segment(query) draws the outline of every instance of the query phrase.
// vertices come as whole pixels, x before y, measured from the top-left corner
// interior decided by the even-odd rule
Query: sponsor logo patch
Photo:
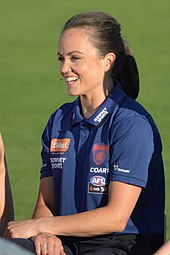
[[[94,162],[98,165],[102,164],[105,160],[107,156],[108,152],[108,150],[109,150],[107,145],[103,144],[95,144],[93,147],[93,158]]]
[[[106,183],[106,179],[104,177],[100,176],[94,176],[90,178],[90,181],[88,187],[88,192],[91,193],[107,193],[108,191],[108,184]]]
[[[124,173],[130,173],[130,170],[126,169],[124,169],[120,168],[117,164],[114,164],[113,169],[114,167],[114,171],[116,171]]]
[[[68,150],[70,143],[70,139],[68,138],[64,138],[62,139],[53,139],[51,142],[50,150],[52,153],[56,153],[63,154]]]
[[[108,168],[102,167],[104,168],[100,167],[101,168],[95,167],[91,167],[90,170],[91,173],[109,173],[109,168]]]
[[[66,160],[66,158],[64,157],[58,157],[54,158],[50,158],[51,166],[52,170],[57,169],[63,169],[64,164]]]

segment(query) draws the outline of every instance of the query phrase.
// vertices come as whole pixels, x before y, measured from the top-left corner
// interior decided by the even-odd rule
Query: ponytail
[[[122,88],[126,95],[134,99],[135,99],[138,97],[139,91],[139,75],[137,65],[132,51],[129,47],[127,43],[124,40],[124,47],[125,49],[124,54],[121,55],[123,56],[119,56],[113,67],[114,77],[118,82]]]

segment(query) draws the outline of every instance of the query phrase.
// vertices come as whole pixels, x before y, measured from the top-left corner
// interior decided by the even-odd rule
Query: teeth
[[[76,77],[68,77],[66,78],[67,82],[70,82],[78,80],[78,78]]]

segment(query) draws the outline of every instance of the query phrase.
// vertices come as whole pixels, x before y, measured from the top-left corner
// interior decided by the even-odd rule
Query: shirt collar
[[[111,114],[113,115],[116,113],[118,106],[119,102],[126,96],[125,94],[120,87],[118,83],[114,88],[113,90],[102,104],[96,112],[96,113],[92,115],[89,119],[85,120],[86,122],[95,126],[99,127],[105,123]],[[75,101],[75,105],[72,112],[71,119],[71,124],[73,125],[84,120],[80,112],[80,98],[78,97]]]

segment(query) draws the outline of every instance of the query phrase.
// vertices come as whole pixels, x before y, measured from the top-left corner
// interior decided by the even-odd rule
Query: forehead
[[[64,40],[66,37],[68,40],[68,36],[71,39],[75,37],[75,36],[78,37],[83,38],[81,37],[85,38],[89,37],[90,29],[89,27],[89,29],[86,27],[80,28],[82,27],[78,27],[76,28],[72,28],[68,29],[61,33],[60,38],[60,40]]]
[[[69,29],[64,31],[61,35],[59,39],[58,45],[59,51],[61,51],[65,49],[69,50],[73,50],[73,47],[76,51],[76,48],[83,50],[83,49],[85,50],[90,48],[93,49],[95,48],[92,44],[90,40],[91,32],[88,28],[71,28]]]

